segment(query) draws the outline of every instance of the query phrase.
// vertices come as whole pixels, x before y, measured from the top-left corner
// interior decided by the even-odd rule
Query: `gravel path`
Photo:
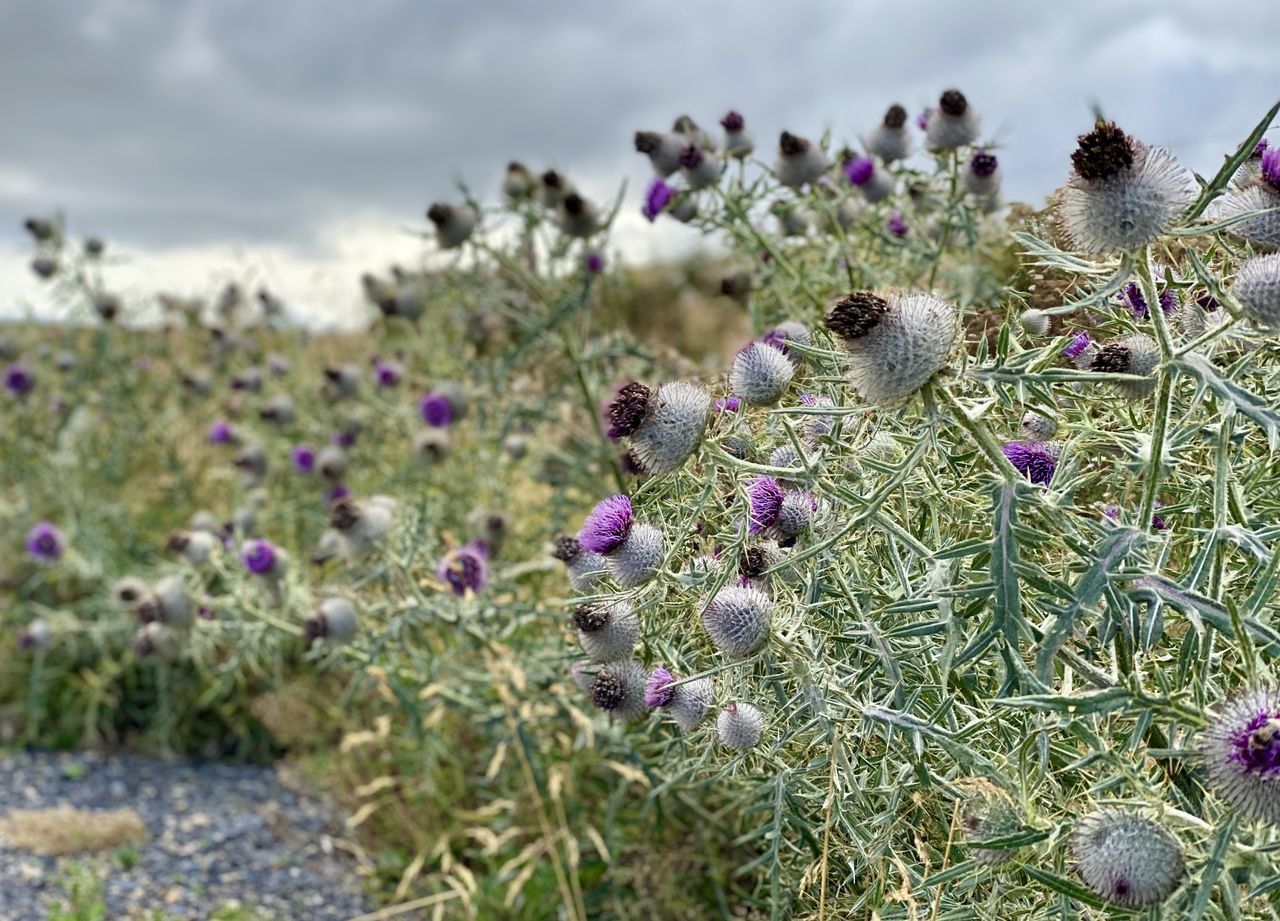
[[[274,769],[223,764],[169,764],[140,757],[94,754],[22,753],[0,759],[0,819],[11,810],[42,809],[65,805],[91,810],[135,809],[147,827],[148,839],[123,860],[115,853],[46,858],[0,845],[0,919],[7,921],[46,921],[48,908],[63,896],[61,882],[69,865],[97,859],[109,868],[103,889],[109,920],[140,918],[161,909],[167,919],[203,919],[230,902],[258,910],[257,917],[319,921],[350,919],[369,909],[350,857],[331,848],[326,833],[334,830],[334,816],[328,808],[285,787]]]

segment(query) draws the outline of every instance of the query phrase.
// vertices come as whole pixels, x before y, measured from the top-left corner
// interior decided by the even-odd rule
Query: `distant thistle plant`
[[[828,167],[827,158],[820,147],[808,140],[783,130],[780,136],[777,159],[774,168],[775,177],[783,186],[796,189],[815,182],[825,173]]]
[[[932,294],[893,294],[883,297],[867,291],[858,291],[841,298],[826,317],[826,325],[839,339],[849,354],[850,382],[866,401],[873,404],[890,403],[908,396],[921,388],[944,366],[957,337],[960,322],[955,307]]]
[[[27,553],[33,560],[43,563],[49,563],[56,562],[65,553],[66,542],[62,533],[52,522],[40,521],[27,532],[25,543]]]
[[[683,136],[675,132],[663,133],[648,131],[636,131],[634,137],[634,146],[636,151],[647,156],[657,176],[665,179],[679,171],[681,154],[687,142]]]
[[[644,523],[634,522],[631,500],[624,495],[615,495],[599,503],[587,517],[578,536],[580,548],[603,556],[608,570],[620,587],[625,589],[637,587],[653,578],[661,564],[664,551],[662,533],[657,527]]]
[[[772,620],[772,603],[768,595],[758,589],[744,586],[725,586],[706,604],[701,617],[703,626],[715,647],[730,658],[742,658],[748,656],[760,646],[768,636]]]
[[[997,156],[987,151],[981,150],[974,153],[963,175],[964,188],[971,194],[979,198],[991,199],[998,195],[1000,191],[1001,176]]]
[[[697,449],[703,438],[710,411],[711,397],[703,388],[686,382],[676,381],[652,389],[633,381],[620,387],[606,411],[609,439],[627,438],[634,458],[642,470],[648,475],[662,475],[677,469]]]
[[[975,845],[985,841],[1014,834],[1022,828],[1022,818],[1015,804],[1008,794],[987,782],[979,781],[970,783],[960,811],[960,823],[965,842],[970,844],[973,857],[989,866],[999,866],[1011,860],[1017,853],[1017,849],[987,848]]]
[[[441,558],[437,567],[437,577],[455,595],[461,597],[477,594],[485,588],[489,576],[488,556],[483,547],[472,542],[446,552]]]
[[[558,224],[562,233],[569,237],[581,239],[590,237],[601,229],[601,219],[594,204],[575,191],[564,196],[557,207],[556,215]]]
[[[735,111],[730,111],[722,118],[720,123],[724,130],[725,136],[723,151],[725,156],[740,159],[748,158],[755,149],[754,139],[745,127],[745,121],[742,115]]]
[[[728,749],[736,751],[744,751],[755,747],[759,742],[765,726],[765,718],[759,709],[750,703],[739,701],[727,704],[717,716],[716,725],[717,735],[721,744]]]
[[[1178,887],[1185,873],[1182,850],[1176,838],[1157,822],[1136,812],[1109,807],[1090,813],[1076,822],[1071,834],[1070,849],[1077,873],[1088,888],[1103,899],[1123,908],[1144,908],[1163,904]]]
[[[253,575],[270,580],[276,580],[282,577],[287,567],[288,558],[284,551],[264,539],[255,539],[246,543],[242,551],[242,561],[246,569]]]
[[[1113,123],[1106,123],[1079,137],[1076,151],[1072,155],[1073,167],[1065,187],[1059,191],[1057,212],[1062,228],[1075,248],[1091,256],[1136,250],[1153,242],[1170,230],[1191,202],[1194,186],[1191,175],[1162,148],[1151,147],[1130,137]]]
[[[470,205],[464,204],[434,203],[427,210],[426,215],[435,228],[437,243],[442,250],[455,249],[470,239],[479,221],[479,215]]]
[[[907,124],[907,113],[905,108],[896,102],[888,108],[880,124],[868,135],[866,142],[868,151],[887,163],[897,160],[904,159],[910,155],[912,146],[911,138]]]
[[[963,93],[955,89],[949,89],[942,93],[937,108],[930,110],[926,122],[926,147],[932,152],[941,152],[973,144],[979,136],[980,122]]]
[[[1260,685],[1249,689],[1223,704],[1212,714],[1207,728],[1202,731],[1199,742],[1200,759],[1211,787],[1218,796],[1247,818],[1280,827],[1280,696],[1274,687]]]
[[[681,174],[688,188],[693,191],[700,191],[716,184],[724,169],[725,164],[717,155],[706,151],[694,144],[687,144],[681,152],[679,160]]]
[[[309,646],[322,639],[332,646],[345,645],[355,638],[357,627],[357,617],[355,605],[348,598],[334,596],[323,599],[316,606],[312,615],[303,623],[303,638]]]

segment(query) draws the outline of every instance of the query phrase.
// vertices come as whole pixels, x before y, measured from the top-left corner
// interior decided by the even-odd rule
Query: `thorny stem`
[[[1143,477],[1141,497],[1138,511],[1137,526],[1149,531],[1152,527],[1152,521],[1159,491],[1161,469],[1164,457],[1166,432],[1169,420],[1174,372],[1167,364],[1173,357],[1173,343],[1160,303],[1152,272],[1150,252],[1136,262],[1144,297],[1148,305],[1148,314],[1152,317],[1161,353],[1162,365],[1159,369],[1150,441],[1150,454]]]
[[[1006,480],[1016,481],[1020,479],[1021,475],[1004,454],[995,438],[979,420],[970,417],[948,388],[932,382],[926,386],[926,394],[931,395],[950,409],[955,420],[966,432],[977,446],[988,458]]]

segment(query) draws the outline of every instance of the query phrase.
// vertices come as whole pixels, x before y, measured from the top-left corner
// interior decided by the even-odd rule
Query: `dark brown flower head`
[[[765,551],[760,546],[750,546],[745,549],[741,555],[739,563],[739,574],[746,578],[753,579],[762,576],[770,567],[770,561]]]
[[[84,247],[86,254],[92,257],[100,257],[105,250],[105,243],[100,237],[90,237],[85,240]]]
[[[809,149],[809,142],[787,131],[783,131],[780,136],[779,145],[782,154],[788,156],[796,156],[804,154]]]
[[[581,195],[575,193],[571,193],[563,199],[563,205],[566,212],[571,215],[579,215],[585,210],[585,202]]]
[[[552,555],[557,559],[567,564],[576,558],[581,552],[580,544],[575,536],[567,535],[562,535],[556,538]]]
[[[902,105],[895,103],[889,107],[884,116],[883,123],[886,128],[895,129],[903,127],[906,122],[908,115],[907,111]]]
[[[453,213],[453,209],[450,205],[442,203],[435,203],[430,206],[426,213],[429,220],[435,225],[440,226],[448,222],[451,218]]]
[[[855,291],[838,301],[826,318],[825,326],[843,340],[856,340],[868,334],[880,321],[888,311],[888,304],[884,299],[868,291]]]
[[[674,122],[672,130],[679,133],[687,134],[697,130],[698,126],[688,114],[679,116]]]
[[[54,234],[53,226],[51,222],[44,219],[33,217],[28,217],[24,222],[24,226],[34,239],[41,242],[46,241],[52,238]]]
[[[637,131],[634,136],[634,145],[636,151],[644,154],[650,154],[658,150],[661,145],[662,140],[660,135],[655,132]]]
[[[134,637],[132,643],[133,652],[137,658],[147,658],[155,652],[156,648],[155,644],[151,636],[145,632],[139,632]]]
[[[166,544],[166,549],[172,553],[183,553],[187,548],[190,542],[190,537],[186,533],[180,532],[174,532],[167,537]]]
[[[610,425],[607,436],[612,439],[630,436],[638,429],[645,419],[652,391],[646,386],[637,382],[630,382],[619,388],[616,396],[609,406],[607,412],[607,418]]]
[[[1072,155],[1072,163],[1078,175],[1085,180],[1100,180],[1114,175],[1132,166],[1134,158],[1134,151],[1131,139],[1113,123],[1098,124],[1090,133],[1079,136],[1077,140],[1078,146]]]
[[[347,498],[339,498],[332,503],[329,510],[329,521],[331,526],[338,531],[345,532],[355,527],[361,518],[360,511],[354,502]]]
[[[1131,351],[1124,345],[1113,343],[1101,347],[1094,357],[1089,366],[1090,370],[1097,372],[1114,373],[1128,373],[1131,365]]]
[[[135,612],[137,618],[140,623],[144,624],[160,620],[163,612],[159,600],[153,596],[149,596],[136,605]]]
[[[303,635],[308,647],[317,640],[323,638],[327,632],[327,624],[323,615],[317,613],[306,619],[303,626]]]
[[[620,676],[611,670],[604,670],[597,674],[593,683],[591,694],[594,705],[603,710],[610,711],[617,709],[623,702],[626,695],[626,688]]]
[[[563,178],[554,170],[548,170],[542,174],[541,179],[544,186],[554,189],[560,189],[563,185]]]
[[[575,627],[585,633],[594,633],[604,628],[609,621],[609,614],[607,609],[600,605],[578,605],[574,610],[572,616]]]
[[[944,114],[954,117],[964,116],[968,108],[968,102],[963,93],[955,89],[950,89],[942,93],[940,98],[939,107]]]

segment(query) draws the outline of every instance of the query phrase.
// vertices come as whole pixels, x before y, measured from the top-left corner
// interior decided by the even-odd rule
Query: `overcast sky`
[[[359,271],[412,260],[421,247],[404,229],[424,226],[423,208],[464,178],[481,197],[493,198],[507,160],[564,170],[590,195],[607,199],[625,178],[631,185],[617,241],[630,260],[661,257],[697,243],[696,235],[668,220],[651,227],[637,215],[648,164],[630,146],[635,128],[665,128],[684,111],[711,129],[726,109],[737,108],[767,147],[781,129],[852,140],[877,122],[889,102],[900,101],[914,114],[950,85],[963,89],[983,117],[985,134],[999,142],[1009,198],[1038,201],[1062,180],[1075,135],[1088,128],[1092,103],[1142,139],[1169,147],[1190,167],[1210,173],[1280,95],[1274,0],[1240,0],[1230,8],[1191,0],[957,3],[952,0],[794,0],[786,5],[698,0],[445,2],[441,0],[0,0],[0,317],[41,299],[27,272],[22,216],[63,209],[75,234],[104,234],[131,262],[112,277],[130,294],[161,287],[194,293],[223,278],[269,281],[293,305],[334,317],[353,317]]]

